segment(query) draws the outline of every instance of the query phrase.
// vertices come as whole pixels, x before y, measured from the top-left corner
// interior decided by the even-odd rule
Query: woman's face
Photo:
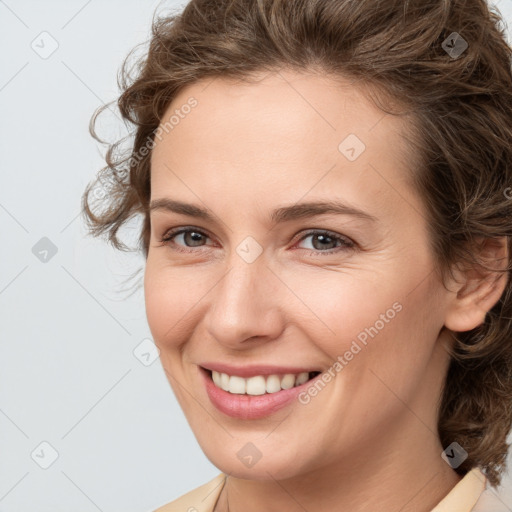
[[[151,176],[151,235],[145,277],[146,308],[149,325],[171,386],[205,454],[222,471],[247,479],[288,478],[340,462],[349,470],[362,460],[384,460],[398,445],[414,465],[425,448],[437,445],[436,409],[448,360],[444,324],[449,296],[433,272],[433,259],[429,250],[425,207],[406,179],[414,171],[403,136],[407,131],[406,121],[380,112],[354,84],[285,70],[249,85],[218,78],[193,84],[179,93],[167,110],[153,150]],[[216,386],[206,368],[224,373]],[[323,372],[310,382],[299,384],[314,371]]]

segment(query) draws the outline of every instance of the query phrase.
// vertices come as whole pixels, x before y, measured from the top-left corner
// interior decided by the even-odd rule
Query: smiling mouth
[[[213,382],[216,387],[232,394],[243,395],[254,395],[252,396],[278,393],[280,391],[303,385],[320,374],[320,371],[303,372],[296,374],[284,374],[258,375],[247,378],[237,376],[202,368]]]

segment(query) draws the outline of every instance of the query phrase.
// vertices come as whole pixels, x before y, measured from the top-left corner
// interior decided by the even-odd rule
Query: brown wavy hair
[[[148,206],[150,197],[150,159],[156,131],[169,104],[181,89],[201,79],[228,77],[249,81],[255,73],[286,68],[352,78],[361,84],[380,108],[392,115],[407,114],[410,119],[410,145],[414,159],[412,183],[428,208],[431,247],[439,276],[444,280],[457,261],[489,269],[477,256],[477,239],[506,237],[510,257],[512,250],[512,51],[506,40],[503,20],[497,10],[492,10],[481,0],[192,0],[179,12],[154,15],[150,40],[132,50],[124,62],[118,78],[121,94],[113,103],[100,107],[91,118],[91,134],[102,143],[95,130],[98,115],[116,103],[123,119],[135,129],[131,135],[108,145],[105,167],[100,171],[99,180],[89,183],[82,197],[83,214],[91,235],[105,235],[117,249],[130,250],[120,238],[119,229],[134,217],[142,218],[137,247],[147,257],[150,229]],[[443,447],[456,440],[469,454],[457,471],[461,475],[479,465],[493,486],[499,486],[508,451],[507,436],[512,424],[512,302],[511,261],[507,261],[507,286],[498,303],[487,313],[484,323],[471,331],[451,333],[455,340],[451,360],[440,405],[438,429]],[[455,32],[461,35],[468,47],[454,45]],[[136,57],[135,52],[142,48],[143,55]]]

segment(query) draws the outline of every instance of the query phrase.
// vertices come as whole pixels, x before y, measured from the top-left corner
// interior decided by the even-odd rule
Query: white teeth
[[[229,383],[230,379],[229,375],[223,373],[221,374],[220,375],[220,386],[223,390],[228,391],[229,391]]]
[[[289,389],[293,387],[295,383],[295,375],[291,374],[285,374],[281,380],[281,388],[285,389]]]
[[[262,395],[266,393],[275,393],[284,389],[288,389],[303,384],[309,380],[309,372],[302,372],[298,374],[286,374],[281,377],[279,375],[259,376],[254,376],[247,379],[237,376],[229,376],[228,374],[212,371],[212,378],[215,385],[225,391],[235,394]]]
[[[297,377],[295,383],[296,387],[298,385],[304,384],[309,378],[309,373],[307,372],[302,372],[304,373],[300,373]]]
[[[231,376],[229,379],[229,392],[237,394],[245,394],[246,392],[246,380],[243,378],[236,376]]]
[[[219,372],[213,371],[212,374],[212,378],[214,382],[217,387],[222,387],[221,384],[221,378]]]
[[[250,395],[260,395],[265,394],[266,390],[266,382],[264,376],[255,376],[250,378],[246,382],[246,393]]]
[[[270,375],[266,380],[266,392],[269,393],[273,393],[277,392],[281,390],[281,384],[279,376],[275,375]]]

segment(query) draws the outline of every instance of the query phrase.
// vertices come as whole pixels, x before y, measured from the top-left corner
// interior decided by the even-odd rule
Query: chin
[[[261,458],[256,459],[257,453],[251,445],[247,442],[238,447],[238,443],[234,443],[236,447],[228,448],[222,452],[216,447],[211,450],[203,450],[208,460],[222,472],[226,474],[240,479],[265,481],[278,480],[283,480],[295,477],[299,474],[300,468],[297,464],[297,456],[292,453],[274,452],[272,457],[261,454]],[[253,451],[253,459],[251,460],[249,453]]]

